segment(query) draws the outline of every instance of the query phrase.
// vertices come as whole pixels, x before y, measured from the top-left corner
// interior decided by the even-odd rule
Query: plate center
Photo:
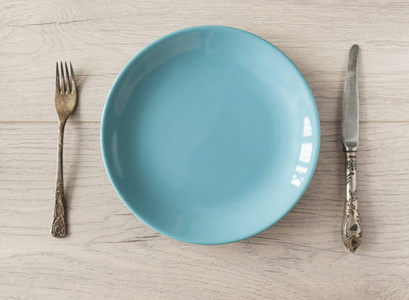
[[[277,151],[274,143],[276,127],[274,113],[268,104],[272,102],[271,93],[254,74],[240,64],[198,51],[193,52],[173,59],[155,69],[136,86],[129,102],[130,108],[125,110],[133,115],[126,118],[135,130],[128,131],[131,135],[125,137],[129,145],[124,156],[133,167],[129,168],[136,183],[142,182],[137,178],[143,174],[146,179],[138,188],[144,194],[156,197],[155,201],[167,201],[164,199],[178,199],[181,205],[193,205],[197,207],[208,207],[209,203],[229,203],[224,199],[234,199],[240,201],[257,189],[272,168],[273,158]]]

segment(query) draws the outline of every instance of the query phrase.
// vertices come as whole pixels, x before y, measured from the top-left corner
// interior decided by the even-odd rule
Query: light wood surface
[[[174,1],[170,0],[150,1],[20,1],[2,0],[0,7],[0,299],[409,299],[409,85],[409,3],[405,1]],[[306,193],[289,214],[275,225],[259,235],[237,243],[217,246],[190,245],[166,238],[144,225],[128,211],[114,191],[105,172],[100,151],[99,124],[106,96],[117,74],[129,59],[148,43],[173,30],[204,24],[228,25],[255,33],[279,47],[294,61],[310,85],[317,102],[321,120],[322,144],[316,172]],[[355,254],[348,253],[341,240],[340,231],[344,194],[344,156],[340,139],[340,119],[342,94],[348,50],[354,42],[360,45],[361,142],[358,157],[358,194],[364,229],[363,243]],[[49,232],[52,218],[56,161],[57,118],[53,101],[56,60],[72,60],[79,82],[80,94],[79,107],[66,126],[64,173],[68,206],[69,236],[61,240],[52,238]]]

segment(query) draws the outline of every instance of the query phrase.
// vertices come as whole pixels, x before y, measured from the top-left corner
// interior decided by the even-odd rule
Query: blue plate
[[[245,239],[266,229],[282,218],[295,204],[308,186],[317,162],[320,143],[319,117],[313,96],[304,78],[296,67],[280,50],[261,38],[244,31],[227,27],[203,26],[180,30],[162,37],[139,52],[122,70],[112,87],[105,105],[101,128],[101,141],[104,163],[113,186],[127,207],[142,221],[162,234],[181,241],[199,244],[221,244]]]

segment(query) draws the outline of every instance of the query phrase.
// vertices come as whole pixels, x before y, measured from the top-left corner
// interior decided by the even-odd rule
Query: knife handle
[[[346,156],[346,194],[344,211],[341,232],[343,241],[347,249],[353,252],[358,248],[361,242],[362,238],[362,226],[358,208],[358,204],[356,182],[356,171],[357,173],[356,154],[358,152],[350,152],[345,152]]]

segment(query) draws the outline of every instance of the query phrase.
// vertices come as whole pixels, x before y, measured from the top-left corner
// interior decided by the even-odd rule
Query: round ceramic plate
[[[130,210],[145,223],[162,234],[181,241],[200,244],[217,244],[233,242],[252,236],[266,229],[282,218],[295,204],[304,192],[312,177],[319,153],[320,137],[319,117],[313,96],[304,78],[292,62],[278,49],[263,39],[247,32],[229,27],[203,26],[184,29],[165,36],[146,47],[131,60],[120,73],[112,87],[105,105],[101,128],[101,140],[104,162],[110,179],[119,196]]]

